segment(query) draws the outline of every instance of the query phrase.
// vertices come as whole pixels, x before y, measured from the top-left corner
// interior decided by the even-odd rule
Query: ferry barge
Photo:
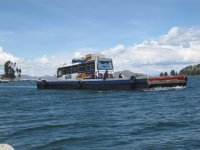
[[[149,78],[143,75],[141,76],[131,76],[131,78],[114,78],[114,70],[113,63],[111,58],[107,58],[103,55],[89,54],[84,57],[86,58],[77,59],[73,59],[71,64],[62,66],[57,69],[57,80],[48,81],[46,80],[37,80],[37,89],[55,89],[78,90],[83,89],[94,90],[126,90],[137,89],[157,87],[164,87],[181,86],[185,86],[187,83],[187,76],[177,76],[159,77]]]

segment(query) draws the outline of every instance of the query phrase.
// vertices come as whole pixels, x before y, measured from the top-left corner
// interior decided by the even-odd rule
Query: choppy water
[[[27,81],[0,84],[0,143],[8,143],[15,147],[16,150],[62,150],[109,149],[113,150],[120,149],[120,150],[133,149],[200,149],[200,77],[193,77],[189,79],[187,88],[176,87],[174,88],[159,88],[146,90],[130,91],[76,91],[54,90],[37,90],[35,82]]]

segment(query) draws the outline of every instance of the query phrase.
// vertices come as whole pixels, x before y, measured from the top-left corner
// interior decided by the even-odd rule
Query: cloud
[[[35,59],[35,62],[38,63],[42,64],[46,64],[50,63],[50,61],[47,56],[48,55],[43,55],[43,56]]]
[[[117,70],[129,69],[135,72],[140,72],[148,74],[157,74],[162,71],[169,71],[172,69],[180,70],[184,66],[192,64],[200,63],[200,27],[184,28],[186,27],[174,27],[169,30],[169,32],[165,35],[160,36],[157,40],[149,41],[145,41],[141,44],[135,45],[131,47],[125,47],[122,45],[118,45],[113,48],[104,50],[100,53],[111,56],[113,59],[116,67],[114,68]]]
[[[13,55],[4,51],[2,47],[0,47],[0,65],[4,65],[5,62],[9,60],[15,62],[17,62],[20,58]]]
[[[58,55],[57,56],[51,55],[43,55],[43,56],[33,59],[28,60],[24,59],[21,59],[17,64],[19,68],[21,67],[23,74],[32,75],[30,76],[35,76],[52,75],[50,76],[55,75],[58,67],[64,65],[62,64],[71,62],[71,58],[69,59],[70,56],[66,56]]]
[[[27,59],[15,56],[11,54],[4,51],[2,47],[0,47],[0,74],[3,74],[3,66],[5,63],[5,62],[9,60],[17,63],[17,67],[22,69],[22,74],[36,76],[48,75],[52,75],[56,74],[56,71],[57,67],[62,65],[65,63],[70,63],[71,61],[71,57],[73,56],[63,56],[61,55],[53,56],[44,55],[40,57],[33,59]]]
[[[117,45],[112,48],[99,51],[99,52],[113,59],[115,71],[128,69],[134,72],[139,72],[151,75],[158,75],[160,72],[167,71],[169,72],[172,68],[178,71],[185,66],[200,63],[200,27],[193,27],[189,28],[183,27],[172,27],[168,33],[157,38],[151,41],[144,41],[143,43],[132,46],[126,47],[122,44]],[[8,60],[12,61],[17,62],[18,67],[22,69],[23,74],[33,75],[34,76],[47,75],[51,75],[56,74],[57,67],[66,63],[71,63],[72,58],[80,58],[90,52],[86,49],[81,49],[77,50],[72,53],[56,55],[44,55],[34,59],[28,60],[23,58],[17,57],[11,54],[6,52],[0,46],[0,65],[2,65]],[[91,52],[92,53],[96,53],[96,51]]]
[[[158,41],[160,45],[171,45],[175,46],[190,47],[190,43],[194,41],[199,41],[200,39],[200,27],[194,27],[190,28],[182,27],[174,27],[169,30],[168,34],[161,36]]]
[[[82,56],[81,52],[75,52],[74,54],[74,58],[78,58],[82,57]]]

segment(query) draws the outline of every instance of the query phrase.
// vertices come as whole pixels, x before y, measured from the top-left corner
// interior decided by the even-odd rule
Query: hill
[[[22,75],[20,79],[23,80],[36,80],[41,79],[50,80],[54,80],[57,78],[54,76],[47,76],[49,75],[43,76],[36,76],[38,77],[26,75]]]
[[[141,76],[145,74],[138,73],[134,73],[128,70],[123,70],[125,71],[118,71],[114,73],[114,77],[117,78],[118,78],[120,73],[122,73],[123,74],[125,78],[129,78],[134,75],[135,76]]]
[[[189,66],[185,67],[186,68],[181,69],[179,74],[182,75],[193,75],[191,76],[196,75],[200,75],[200,64],[196,64],[198,65]]]

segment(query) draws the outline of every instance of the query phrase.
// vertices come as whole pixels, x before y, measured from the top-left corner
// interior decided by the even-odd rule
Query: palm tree
[[[15,70],[16,62],[14,63],[10,62],[12,61],[7,61],[4,65],[4,73],[3,77],[11,79],[13,79],[17,76],[15,76],[15,72],[17,73],[20,78],[21,75],[21,69],[16,68],[16,70]]]
[[[22,73],[21,69],[18,69],[19,74],[18,75],[20,78],[21,76],[21,71]]]
[[[11,63],[11,61],[7,61],[4,65],[4,75],[7,76],[9,75],[9,67]]]

